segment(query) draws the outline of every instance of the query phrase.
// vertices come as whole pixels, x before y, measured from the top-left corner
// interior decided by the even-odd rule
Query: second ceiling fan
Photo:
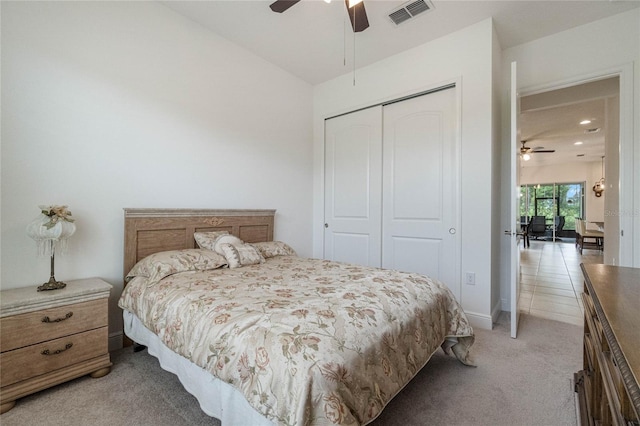
[[[354,32],[361,32],[368,28],[369,24],[365,8],[363,1],[345,0],[348,15]],[[271,10],[278,13],[282,13],[300,1],[301,0],[278,0],[270,5]]]
[[[521,141],[522,146],[520,149],[520,153],[524,161],[528,161],[531,157],[530,154],[535,153],[553,153],[556,151],[554,150],[548,150],[550,149],[545,150],[544,147],[540,147],[542,146],[532,148],[526,146],[527,140],[522,140],[524,141]]]

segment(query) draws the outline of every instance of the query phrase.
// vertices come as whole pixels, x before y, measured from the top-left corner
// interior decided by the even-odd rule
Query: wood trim
[[[230,216],[274,216],[277,210],[261,209],[184,209],[174,208],[170,209],[158,208],[124,208],[125,218],[136,217],[146,218],[157,217],[169,217],[173,218],[182,217],[196,217],[221,216],[225,217]]]

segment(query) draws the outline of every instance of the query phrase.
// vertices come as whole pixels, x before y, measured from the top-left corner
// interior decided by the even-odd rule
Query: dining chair
[[[533,216],[529,224],[528,231],[528,236],[538,239],[538,237],[542,237],[546,236],[547,232],[546,225],[546,221],[544,216]]]

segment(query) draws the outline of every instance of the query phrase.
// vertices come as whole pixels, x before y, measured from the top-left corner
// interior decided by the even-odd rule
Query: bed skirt
[[[147,329],[137,317],[127,310],[123,310],[124,332],[132,340],[147,347],[150,354],[158,359],[161,367],[177,376],[185,389],[197,399],[203,412],[220,420],[222,426],[233,425],[274,426],[271,422],[260,414],[249,404],[241,393],[230,385],[216,378],[208,372],[167,348],[157,336]]]

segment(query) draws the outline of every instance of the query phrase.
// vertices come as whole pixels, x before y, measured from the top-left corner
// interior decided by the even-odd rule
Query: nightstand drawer
[[[108,335],[107,326],[97,329],[64,337],[0,354],[0,384],[4,387],[20,381],[53,371],[86,360],[108,353],[107,343]]]
[[[104,299],[98,299],[90,301],[68,305],[2,318],[0,320],[1,351],[4,352],[68,335],[74,334],[84,331],[106,326],[108,322],[108,306]]]

